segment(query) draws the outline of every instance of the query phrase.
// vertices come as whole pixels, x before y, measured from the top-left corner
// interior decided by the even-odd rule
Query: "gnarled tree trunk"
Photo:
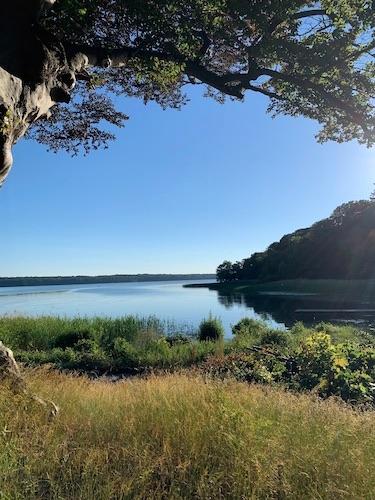
[[[86,62],[84,58],[72,57],[69,62],[64,48],[57,39],[44,31],[38,24],[38,20],[44,9],[53,4],[56,0],[1,0],[0,5],[0,187],[12,167],[12,147],[26,132],[29,126],[37,120],[48,116],[52,106],[59,102],[70,102],[70,91],[74,88],[76,81],[75,72],[82,69]]]

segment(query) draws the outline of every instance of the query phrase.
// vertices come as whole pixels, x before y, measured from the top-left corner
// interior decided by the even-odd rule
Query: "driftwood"
[[[0,341],[0,385],[3,381],[8,384],[11,391],[15,394],[22,394],[41,405],[49,409],[50,415],[52,418],[58,414],[59,410],[56,404],[51,401],[43,399],[33,393],[29,390],[25,381],[16,362],[12,351],[8,348]]]

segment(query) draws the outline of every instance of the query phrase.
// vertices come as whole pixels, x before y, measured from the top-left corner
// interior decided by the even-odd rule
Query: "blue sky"
[[[180,111],[162,110],[154,104],[146,106],[134,99],[122,100],[120,106],[131,118],[109,149],[74,158],[64,153],[52,154],[33,142],[23,141],[16,146],[14,169],[0,193],[2,221],[2,244],[0,270],[2,276],[79,274],[212,272],[224,259],[237,260],[263,249],[283,235],[329,215],[336,206],[346,201],[368,197],[375,181],[375,152],[353,143],[318,145],[313,137],[318,127],[309,120],[283,117],[272,120],[265,112],[267,101],[263,96],[248,95],[245,103],[230,102],[222,105],[202,97],[199,88],[190,92],[191,102]]]

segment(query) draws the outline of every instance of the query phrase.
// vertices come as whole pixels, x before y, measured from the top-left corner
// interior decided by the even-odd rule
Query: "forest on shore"
[[[315,223],[311,227],[297,230],[282,237],[280,241],[272,243],[264,252],[257,252],[239,262],[224,261],[217,269],[217,279],[221,282],[228,282],[240,280],[274,281],[296,279],[370,279],[375,277],[375,200],[372,195],[370,200],[351,201],[341,205],[334,210],[331,216]]]

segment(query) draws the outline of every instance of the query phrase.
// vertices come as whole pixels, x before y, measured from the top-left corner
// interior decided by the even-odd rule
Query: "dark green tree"
[[[219,271],[228,270],[225,274],[225,281],[250,280],[272,281],[276,280],[304,278],[309,279],[367,279],[375,277],[375,204],[367,199],[345,203],[334,210],[331,216],[314,224],[310,228],[300,229],[283,237],[279,242],[272,243],[266,251],[252,254],[249,258],[244,259],[240,267],[229,266],[225,261],[218,269],[218,278],[221,282]]]
[[[221,264],[217,267],[216,274],[217,280],[220,282],[229,282],[238,279],[233,269],[233,265],[230,261],[226,260]]]
[[[11,146],[29,131],[29,136],[45,144],[52,150],[65,149],[73,153],[105,145],[113,136],[102,123],[122,126],[127,117],[114,109],[109,95],[137,96],[145,101],[154,100],[164,107],[181,107],[186,101],[184,90],[186,85],[204,84],[207,95],[222,102],[227,98],[243,100],[246,92],[260,93],[269,98],[269,113],[308,117],[318,121],[322,127],[317,140],[347,141],[354,138],[370,147],[374,142],[374,0],[33,0],[2,0],[0,4],[0,183],[4,180],[12,164]]]

